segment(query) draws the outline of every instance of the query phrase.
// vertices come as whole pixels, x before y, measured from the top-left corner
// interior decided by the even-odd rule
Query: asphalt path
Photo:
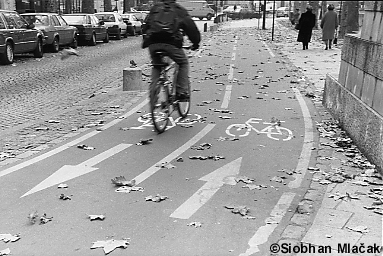
[[[0,210],[2,217],[0,224],[0,233],[20,234],[21,240],[5,245],[1,244],[0,250],[8,246],[14,255],[105,255],[101,249],[90,249],[93,242],[111,239],[119,240],[130,238],[127,248],[114,250],[111,255],[242,255],[267,255],[269,245],[282,229],[285,221],[291,216],[311,174],[307,171],[314,139],[308,104],[299,91],[291,86],[292,75],[290,70],[251,29],[230,29],[216,34],[207,41],[200,55],[191,61],[192,103],[189,128],[177,123],[178,116],[173,113],[174,125],[164,133],[157,136],[147,118],[148,107],[146,96],[121,117],[105,125],[100,130],[94,129],[54,148],[17,164],[0,169]],[[143,191],[117,192],[110,179],[123,175],[128,180],[134,179],[137,187],[142,187]],[[31,223],[26,216],[36,210],[40,218],[43,213],[54,219],[45,224]],[[168,197],[160,202],[147,201],[145,197],[159,195]],[[88,214],[101,214],[105,216],[104,220],[89,220]],[[191,148],[205,143],[210,143],[212,148],[201,150]],[[194,156],[216,156],[215,160],[190,159]],[[151,144],[137,145],[140,140],[152,138]],[[90,146],[94,150],[84,150],[77,147],[84,144]],[[70,200],[59,200],[61,194],[69,196]],[[58,188],[58,184],[67,184],[69,188]],[[231,212],[242,208],[243,214]]]

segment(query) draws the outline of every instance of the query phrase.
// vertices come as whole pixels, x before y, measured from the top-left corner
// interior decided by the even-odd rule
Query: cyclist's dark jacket
[[[172,5],[178,16],[179,20],[179,28],[183,30],[193,44],[194,45],[199,45],[201,38],[200,33],[196,25],[189,14],[185,8],[175,2],[175,0],[163,0],[168,4]],[[145,34],[150,29],[151,19],[153,18],[153,14],[160,6],[166,3],[160,2],[152,7],[146,21],[146,24],[143,30],[144,37],[143,41],[142,48],[145,48],[152,44],[159,43],[167,43],[175,46],[182,49],[183,41],[183,36],[180,30],[174,38],[170,39],[158,39],[155,41]]]

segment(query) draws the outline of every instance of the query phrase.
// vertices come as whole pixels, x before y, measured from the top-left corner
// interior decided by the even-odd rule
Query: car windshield
[[[86,16],[84,15],[66,15],[62,16],[67,23],[73,25],[80,25],[86,23],[85,20],[86,22]]]
[[[115,16],[112,14],[96,14],[96,17],[100,20],[101,20],[105,22],[115,22],[116,20],[115,21]]]
[[[28,23],[38,25],[49,25],[49,17],[46,15],[23,15],[23,17]]]

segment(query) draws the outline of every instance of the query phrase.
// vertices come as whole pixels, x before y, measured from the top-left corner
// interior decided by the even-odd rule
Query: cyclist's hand
[[[193,51],[195,51],[199,49],[199,45],[197,44],[193,44],[190,49]]]

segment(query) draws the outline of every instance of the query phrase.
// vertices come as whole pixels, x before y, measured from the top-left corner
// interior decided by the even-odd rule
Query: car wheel
[[[131,35],[134,36],[136,36],[136,27],[132,27],[132,31]]]
[[[141,26],[138,32],[140,36],[141,35],[143,34],[142,27]]]
[[[78,47],[78,40],[77,35],[74,35],[73,40],[70,46],[75,49]]]
[[[128,34],[128,29],[126,29],[126,31],[124,35],[124,38],[127,38],[129,33]]]
[[[43,43],[41,38],[39,38],[37,44],[36,48],[33,52],[34,57],[38,58],[42,58],[43,56]]]
[[[1,53],[0,56],[0,60],[1,64],[6,64],[4,65],[12,64],[14,60],[14,53],[12,44],[9,42],[6,43],[6,44],[4,53]]]
[[[203,20],[203,17],[199,17],[199,20]]]
[[[94,46],[96,45],[96,37],[94,33],[93,33],[91,38],[89,42],[89,45]]]
[[[119,31],[116,37],[117,40],[121,40],[121,31]]]
[[[59,38],[57,37],[55,37],[51,45],[51,51],[55,53],[59,52]]]
[[[109,35],[107,32],[103,41],[104,43],[108,43],[109,41]]]
[[[208,14],[206,18],[208,19],[206,20],[211,20],[213,16],[210,14]]]

